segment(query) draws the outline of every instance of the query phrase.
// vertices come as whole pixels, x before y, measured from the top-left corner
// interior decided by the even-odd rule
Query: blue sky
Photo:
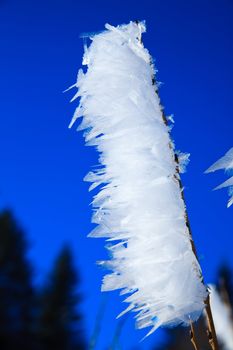
[[[81,181],[91,166],[97,164],[97,155],[93,149],[85,147],[82,134],[67,128],[76,105],[68,103],[74,91],[61,92],[75,82],[77,71],[81,66],[83,51],[83,42],[79,37],[81,33],[103,30],[105,22],[115,25],[138,19],[146,20],[147,30],[143,40],[155,60],[158,71],[157,78],[161,82],[160,95],[167,115],[174,114],[175,125],[172,133],[177,149],[191,153],[191,161],[186,174],[182,176],[192,229],[205,279],[208,283],[213,281],[219,264],[225,261],[233,266],[232,247],[232,208],[226,209],[227,191],[211,192],[212,188],[227,178],[222,172],[203,176],[203,171],[232,146],[233,74],[233,2],[229,0],[145,0],[141,2],[128,0],[108,1],[49,0],[33,1],[0,0],[0,38],[1,52],[0,61],[1,91],[0,116],[1,120],[0,137],[0,206],[12,208],[28,234],[31,245],[30,254],[35,266],[36,281],[40,283],[62,245],[67,242],[72,245],[81,274],[84,299],[83,308],[87,337],[91,334],[101,299],[100,286],[103,273],[94,262],[105,257],[104,241],[85,238],[92,227],[90,223],[91,213],[90,205],[92,194],[88,192],[88,184]],[[115,316],[123,307],[117,293],[108,293],[106,309],[97,349],[104,350],[111,341],[116,325]],[[160,339],[160,331],[139,345],[138,343],[145,332],[134,331],[134,318],[130,315],[123,330],[121,344],[123,350],[148,349]]]

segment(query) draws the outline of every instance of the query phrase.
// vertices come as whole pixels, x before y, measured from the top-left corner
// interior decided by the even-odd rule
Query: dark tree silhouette
[[[85,349],[84,338],[81,324],[82,319],[77,307],[80,300],[80,295],[76,293],[79,279],[73,264],[73,260],[71,252],[69,248],[65,247],[58,256],[53,269],[51,273],[47,284],[41,294],[40,301],[40,310],[37,335],[41,350],[80,350]]]
[[[0,214],[0,350],[12,350],[17,349],[19,350],[34,349],[33,336],[34,295],[31,280],[31,268],[26,258],[27,246],[23,233],[16,223],[10,211],[5,211]]]

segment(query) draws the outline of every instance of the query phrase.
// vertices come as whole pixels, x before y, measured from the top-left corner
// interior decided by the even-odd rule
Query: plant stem
[[[207,321],[207,325],[208,329],[207,330],[208,340],[212,350],[219,350],[218,343],[215,328],[210,305],[210,302],[209,293],[205,301],[205,312]],[[186,225],[188,229],[188,231],[190,235],[190,241],[192,249],[193,252],[198,262],[198,258],[195,245],[193,240],[192,235],[190,224],[186,208],[185,210],[185,215]],[[185,205],[185,201],[184,194],[182,188],[182,184],[180,178],[178,176],[177,180],[180,186],[182,199]],[[179,161],[177,156],[175,154],[175,160],[177,164],[177,172],[179,175]],[[201,276],[203,284],[204,284],[204,280],[203,276]]]
[[[199,350],[199,348],[197,344],[197,340],[196,336],[193,322],[191,320],[190,325],[190,337],[191,343],[192,343],[195,350]]]
[[[208,329],[207,330],[208,340],[212,350],[218,350],[219,348],[216,333],[210,305],[210,301],[209,294],[208,295],[204,303],[205,303],[205,312],[207,321],[207,325]],[[174,158],[174,159],[177,165],[175,177],[175,179],[178,183],[180,188],[182,200],[184,204],[185,208],[185,220],[186,224],[190,237],[190,241],[192,249],[193,252],[198,262],[198,258],[196,248],[194,243],[190,224],[186,207],[183,189],[182,183],[179,174],[179,160],[177,155],[175,153]],[[163,112],[163,120],[166,125],[167,125],[167,120]],[[196,344],[194,342],[194,337],[192,337],[191,336],[191,341],[195,348]],[[205,286],[203,275],[201,275],[202,282]],[[191,325],[191,333],[194,336],[193,330],[192,327],[192,323]],[[170,147],[172,148],[171,144]]]
[[[206,306],[205,308],[205,312],[208,328],[207,332],[209,343],[211,347],[212,350],[217,350],[219,349],[218,344],[215,328],[213,320],[212,313],[210,305],[210,301],[209,294],[205,302]]]
[[[190,243],[194,254],[198,262],[198,258],[195,245],[193,239],[186,207],[185,202],[182,183],[179,175],[180,171],[179,170],[179,161],[178,157],[174,152],[174,160],[176,164],[176,174],[174,174],[174,178],[178,183],[180,189],[182,201],[183,201],[185,209],[185,220],[187,228],[190,238]],[[205,301],[205,309],[208,327],[207,333],[209,339],[209,343],[212,349],[213,350],[217,350],[219,349],[212,315],[209,298],[209,293]],[[191,341],[196,350],[197,348],[194,336],[192,324],[191,322],[191,335],[192,333]],[[158,95],[158,91],[156,87],[156,79],[154,73],[152,76],[152,84],[155,88],[155,94]],[[162,118],[165,125],[167,126],[167,119],[163,111],[162,104],[161,106]],[[200,277],[204,286],[204,279],[202,273]],[[170,142],[169,147],[173,151],[172,141]],[[151,57],[151,66],[153,66],[153,61]],[[142,39],[140,36],[139,40],[142,44]],[[136,24],[139,25],[139,21],[135,21]]]

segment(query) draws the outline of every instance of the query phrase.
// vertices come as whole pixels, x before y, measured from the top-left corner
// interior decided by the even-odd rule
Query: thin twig
[[[209,294],[205,302],[206,306],[205,309],[205,313],[208,326],[207,334],[208,336],[209,343],[211,347],[212,350],[218,350],[218,343],[215,328],[213,320],[212,313],[210,305],[210,301]]]
[[[205,311],[207,320],[208,330],[207,329],[208,340],[212,350],[219,350],[218,343],[215,328],[212,315],[209,298],[209,293],[205,301],[205,306],[206,304]],[[175,179],[178,183],[180,188],[182,201],[183,201],[185,209],[185,218],[186,226],[188,230],[190,238],[191,247],[194,254],[198,262],[198,259],[196,248],[194,243],[190,224],[186,207],[183,189],[182,183],[180,177],[179,164],[179,160],[177,155],[175,153],[174,158],[175,162],[177,165],[176,169],[176,173],[174,177]],[[166,126],[167,124],[167,120],[162,110],[162,117],[165,124]],[[200,277],[204,286],[204,279],[202,274]],[[155,78],[152,79],[154,86],[155,84]],[[196,346],[193,342],[191,337],[191,341],[194,346]],[[172,148],[172,146],[170,143],[170,148]],[[156,92],[155,90],[156,94],[158,94],[157,90]]]
[[[194,243],[190,225],[186,207],[182,184],[179,173],[180,173],[179,166],[179,161],[178,157],[175,153],[174,156],[174,160],[177,166],[176,167],[176,173],[174,176],[175,181],[177,181],[179,185],[181,194],[181,197],[184,204],[185,210],[185,220],[188,232],[189,232],[190,239],[190,243],[192,248],[192,250],[198,262],[198,258],[195,245]],[[212,314],[209,299],[209,293],[205,301],[206,308],[205,306],[208,328],[208,333],[209,343],[212,349],[213,350],[218,350],[218,343],[215,330]],[[155,94],[158,95],[158,91],[156,87],[156,79],[154,75],[152,77],[152,84],[155,88]],[[163,122],[167,126],[168,122],[161,105],[161,110]],[[203,285],[205,285],[203,276],[201,273],[200,277],[202,281]],[[171,142],[170,142],[169,146],[172,151],[173,147]],[[153,66],[153,61],[151,57],[151,66]],[[193,337],[191,339],[193,346],[194,345],[193,341],[192,342]],[[140,42],[143,42],[142,41],[140,37]],[[134,23],[138,24],[138,21]]]
[[[210,302],[209,293],[205,301],[205,305],[206,305],[205,309],[205,313],[207,321],[208,330],[207,331],[208,340],[212,350],[219,350],[218,343],[215,328],[210,305]],[[193,240],[192,235],[190,224],[186,208],[186,205],[185,207],[185,216],[186,224],[188,231],[190,235],[190,239],[192,250],[198,262],[198,258],[196,248]],[[179,184],[181,191],[181,196],[184,203],[185,205],[185,201],[184,194],[180,177],[178,177],[177,180]],[[179,174],[179,161],[177,155],[175,155],[175,160],[177,164],[177,174]],[[204,285],[204,280],[203,275],[201,275],[202,282]]]
[[[205,303],[205,313],[207,321],[207,325],[208,327],[207,332],[208,340],[212,350],[218,350],[219,348],[213,319],[210,305],[210,301],[209,294],[208,295],[204,303]],[[190,224],[186,207],[182,183],[179,174],[179,160],[177,155],[175,153],[175,161],[177,165],[176,171],[178,176],[174,176],[177,181],[179,185],[181,191],[181,195],[183,202],[185,206],[185,220],[186,224],[190,237],[190,241],[192,249],[193,252],[198,262],[198,259],[196,248],[194,243]],[[163,119],[165,123],[167,125],[167,121],[165,116],[163,113]],[[205,285],[203,275],[200,275],[203,284]]]
[[[195,332],[194,325],[192,321],[190,321],[190,336],[191,342],[195,350],[199,350],[198,343],[197,345],[197,340]]]

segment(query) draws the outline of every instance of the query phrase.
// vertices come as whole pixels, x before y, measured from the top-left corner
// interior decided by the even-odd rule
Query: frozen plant
[[[170,128],[161,108],[154,77],[155,72],[150,55],[141,42],[141,36],[145,29],[145,22],[129,24],[115,27],[107,24],[106,31],[92,37],[90,47],[86,48],[82,63],[87,66],[87,72],[79,71],[76,86],[78,90],[73,99],[79,98],[79,104],[70,125],[71,127],[78,117],[83,117],[77,130],[84,130],[84,136],[87,144],[95,147],[99,153],[99,164],[94,171],[88,173],[85,180],[93,183],[89,189],[100,188],[92,203],[94,211],[92,221],[97,225],[89,236],[105,238],[111,259],[100,263],[112,271],[103,278],[102,291],[121,289],[120,295],[127,295],[124,301],[130,304],[123,313],[131,310],[136,312],[136,323],[138,328],[152,327],[149,334],[161,326],[189,325],[191,321],[197,320],[202,312],[207,295],[207,290],[203,283],[199,264],[193,250],[180,181],[178,160],[179,156],[175,156],[174,146],[170,134]],[[187,156],[182,155],[183,161],[187,163]]]

